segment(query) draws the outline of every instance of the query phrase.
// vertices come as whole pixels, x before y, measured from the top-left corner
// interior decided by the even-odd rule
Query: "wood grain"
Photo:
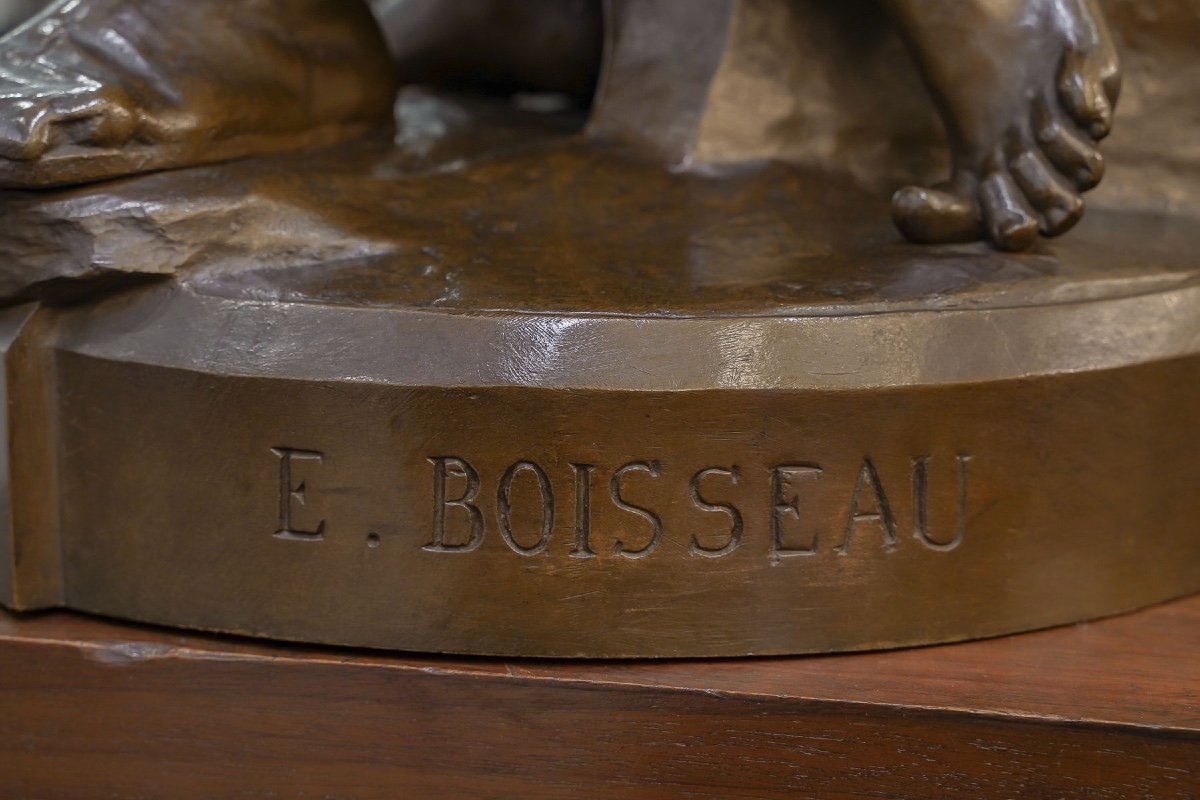
[[[827,657],[697,662],[569,663],[408,656],[266,644],[124,625],[63,613],[0,617],[0,796],[18,798],[289,798],[892,797],[1198,797],[1200,787],[1200,597],[1119,618],[1034,634],[939,648]]]

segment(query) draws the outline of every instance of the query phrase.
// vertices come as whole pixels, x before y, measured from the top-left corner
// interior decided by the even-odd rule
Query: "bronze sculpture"
[[[1190,88],[1200,8],[1189,0],[923,3],[799,0],[642,0],[376,4],[383,38],[361,5],[272,0],[233,4],[68,1],[10,37],[9,78],[6,176],[0,244],[0,341],[8,412],[0,532],[0,600],[19,610],[57,605],[150,622],[329,643],[450,652],[592,657],[738,655],[892,647],[1006,633],[1123,611],[1200,589],[1200,544],[1194,536],[1200,306],[1200,196]],[[1102,8],[1127,66],[1124,116],[1106,147],[1110,177],[1076,236],[1033,242],[1079,221],[1079,193],[1101,177],[1096,143],[1111,125],[1119,78]],[[144,35],[150,53],[179,19],[209,26],[162,58],[192,67],[164,78],[134,45]],[[948,165],[928,94],[903,52],[903,29],[944,109],[957,163]],[[929,185],[955,165],[955,179],[942,188],[901,190],[894,210],[910,238],[955,242],[921,247],[903,243],[887,223],[888,188]],[[217,102],[214,72],[261,104]],[[121,79],[84,80],[106,58],[126,66]],[[334,21],[317,61],[299,57],[325,32],[316,9]],[[112,24],[39,26],[103,11]],[[261,47],[224,54],[246,25]],[[393,64],[403,87],[388,131]],[[307,69],[332,64],[323,83]]]
[[[0,181],[16,188],[58,185],[330,143],[389,117],[393,87],[385,46],[364,3],[314,0],[257,0],[235,6],[215,0],[181,3],[168,0],[58,0],[48,11],[5,39]],[[1005,249],[1026,249],[1040,232],[1053,237],[1073,227],[1083,212],[1080,194],[1099,183],[1104,164],[1095,145],[1110,132],[1121,74],[1113,42],[1095,0],[972,0],[950,4],[905,0],[884,2],[900,24],[934,94],[950,134],[954,173],[949,183],[933,189],[905,188],[895,198],[894,215],[905,236],[920,242],[968,241],[982,237]],[[497,3],[402,4],[395,16],[401,40],[420,37],[410,29],[432,30],[424,60],[452,64],[464,34],[454,25],[484,24]],[[558,2],[525,9],[550,27],[593,27],[599,6]],[[516,61],[526,46],[501,48],[490,74],[505,71],[504,58]],[[420,60],[407,60],[410,77],[441,76]],[[583,33],[566,36],[572,44],[587,44]],[[568,63],[566,80],[581,66]]]

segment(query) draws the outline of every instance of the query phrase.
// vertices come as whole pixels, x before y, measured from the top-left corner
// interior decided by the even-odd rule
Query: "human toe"
[[[1058,98],[1066,111],[1078,125],[1096,141],[1103,139],[1111,132],[1115,108],[1120,89],[1120,69],[1104,59],[1073,51],[1064,58],[1058,81]]]
[[[892,213],[895,223],[905,237],[914,243],[931,244],[975,241],[981,237],[981,231],[979,210],[973,199],[945,188],[929,188],[909,185],[897,191],[892,200]]]
[[[1101,183],[1105,170],[1104,158],[1092,142],[1088,141],[1075,130],[1073,124],[1064,118],[1061,112],[1056,112],[1047,100],[1043,99],[1035,104],[1033,123],[1034,134],[1038,145],[1051,164],[1074,184],[1079,191],[1086,191]]]
[[[1010,251],[1019,251],[1027,249],[1033,245],[1039,235],[1040,225],[1038,217],[1025,198],[1012,176],[1004,171],[998,171],[986,177],[980,184],[979,198],[986,235],[997,248]]]
[[[1010,172],[1029,204],[1039,215],[1041,232],[1047,236],[1058,236],[1068,231],[1082,218],[1084,210],[1083,200],[1066,182],[1040,152],[1030,149],[1009,160]]]

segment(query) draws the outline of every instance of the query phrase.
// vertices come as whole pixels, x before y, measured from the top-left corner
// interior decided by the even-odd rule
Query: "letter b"
[[[480,490],[480,479],[475,469],[463,459],[455,457],[435,457],[427,459],[434,465],[434,485],[433,536],[431,542],[422,549],[431,552],[470,552],[480,548],[484,537],[484,526],[483,515],[474,502]],[[446,523],[447,509],[456,508],[465,510],[470,518],[471,534],[466,542],[459,544],[446,544]],[[447,481],[450,476],[466,479],[466,487],[461,496],[454,499],[447,498]]]

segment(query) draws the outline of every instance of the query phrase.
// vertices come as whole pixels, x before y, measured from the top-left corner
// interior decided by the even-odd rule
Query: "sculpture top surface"
[[[870,182],[892,181],[929,151],[929,134],[906,142],[927,120],[910,95],[912,70],[891,44],[905,39],[946,126],[951,180],[932,186],[926,178],[896,195],[891,212],[902,231],[915,242],[942,243],[983,239],[1004,250],[1025,250],[1041,235],[1057,236],[1075,225],[1083,214],[1081,194],[1098,184],[1106,166],[1097,144],[1109,134],[1122,81],[1117,45],[1098,0],[970,0],[946,5],[900,0],[849,3],[622,0],[600,0],[381,3],[384,37],[361,2],[330,3],[326,0],[259,0],[234,6],[211,0],[57,0],[41,15],[4,38],[0,84],[0,183],[24,188],[62,185],[284,150],[311,148],[356,135],[387,117],[396,67],[401,82],[427,79],[461,83],[465,69],[485,88],[561,88],[579,94],[603,61],[588,130],[593,137],[633,139],[643,150],[688,168],[766,157],[848,171]],[[907,119],[893,133],[884,158],[859,159],[879,125],[874,117]],[[1196,22],[1184,8],[1166,15],[1187,28]]]
[[[1016,0],[933,11],[895,0],[892,24],[874,3],[765,2],[613,0],[606,7],[604,67],[589,114],[524,112],[501,100],[459,100],[407,89],[397,104],[396,146],[382,135],[319,151],[324,138],[354,136],[392,91],[378,52],[330,71],[324,93],[350,92],[332,106],[307,89],[299,109],[280,115],[308,42],[328,58],[357,43],[373,53],[378,33],[361,10],[342,13],[318,0],[259,0],[235,13],[205,14],[199,3],[185,7],[207,26],[203,39],[214,50],[237,43],[254,51],[227,63],[175,53],[179,30],[141,24],[169,19],[174,0],[65,0],[5,39],[2,111],[12,124],[0,133],[0,174],[17,183],[55,183],[222,159],[237,150],[310,149],[75,188],[4,193],[11,233],[1,239],[0,294],[18,299],[61,286],[65,278],[122,274],[180,274],[198,285],[301,300],[473,310],[500,307],[540,312],[658,314],[801,314],[1041,303],[1142,291],[1190,272],[1199,156],[1185,147],[1195,111],[1177,102],[1196,65],[1172,33],[1200,30],[1196,9],[1156,1],[1153,15],[1123,2]],[[462,79],[444,60],[447,50],[472,53],[467,72],[579,95],[598,67],[585,56],[600,33],[597,2],[456,5],[421,1],[377,5],[400,76]],[[1101,10],[1116,20],[1116,40],[1134,68],[1124,90],[1138,112],[1115,138],[1117,185],[1098,197],[1104,217],[1087,225],[1088,234],[1014,258],[971,245],[907,248],[886,228],[886,189],[945,170],[929,125],[933,107],[899,47],[900,31],[923,40],[913,44],[948,121],[956,184],[901,192],[892,209],[914,238],[972,239],[984,224],[994,245],[1027,247],[1030,216],[1014,185],[1041,187],[1043,233],[1071,226],[1082,210],[1075,192],[1098,179],[1101,161],[1091,145],[1074,153],[1096,168],[1076,189],[1037,173],[1069,142],[1106,135],[1118,86],[1114,52]],[[1018,146],[1001,168],[963,150],[966,120],[1012,112],[976,91],[983,105],[950,112],[938,91],[978,87],[980,68],[966,56],[1013,50],[1013,82],[1060,76],[1037,90],[1096,118],[1085,127],[1074,121],[1039,154]],[[287,53],[268,47],[270,23],[300,13]],[[249,109],[231,105],[221,86],[241,73],[237,89],[266,99]],[[229,144],[262,121],[273,139]],[[956,52],[965,59],[961,74],[947,75]],[[324,114],[345,124],[312,127]],[[300,70],[322,72],[320,58]]]
[[[1112,367],[1187,354],[1199,335],[1200,230],[1183,217],[1101,210],[1084,223],[1086,234],[1021,254],[1001,253],[981,243],[919,249],[898,241],[883,212],[886,200],[846,175],[776,163],[741,166],[718,179],[665,169],[639,152],[563,133],[567,120],[474,101],[462,103],[413,91],[402,96],[399,117],[410,122],[398,148],[390,138],[355,142],[317,153],[277,156],[132,178],[104,186],[26,195],[11,205],[11,218],[26,232],[3,263],[31,265],[39,260],[46,275],[72,274],[100,279],[120,269],[177,277],[173,288],[126,293],[97,305],[78,332],[68,325],[64,344],[102,359],[134,358],[163,366],[257,376],[424,385],[494,385],[651,390],[719,388],[850,388],[961,383]]]
[[[571,120],[510,110],[502,104],[457,101],[414,92],[403,95],[398,116],[441,131],[433,140],[410,134],[397,148],[389,138],[366,140],[312,153],[278,156],[137,177],[105,185],[9,198],[7,216],[23,234],[0,241],[11,289],[34,276],[176,275],[199,293],[299,302],[471,312],[498,310],[538,313],[655,316],[817,315],[1037,305],[1133,295],[1176,285],[1200,274],[1200,227],[1153,213],[1100,210],[1084,223],[1086,233],[1018,256],[971,243],[924,250],[899,242],[886,222],[886,199],[846,175],[767,162],[731,168],[718,180],[686,172],[669,172],[634,151],[561,134]],[[490,134],[482,139],[471,132],[482,118]]]

